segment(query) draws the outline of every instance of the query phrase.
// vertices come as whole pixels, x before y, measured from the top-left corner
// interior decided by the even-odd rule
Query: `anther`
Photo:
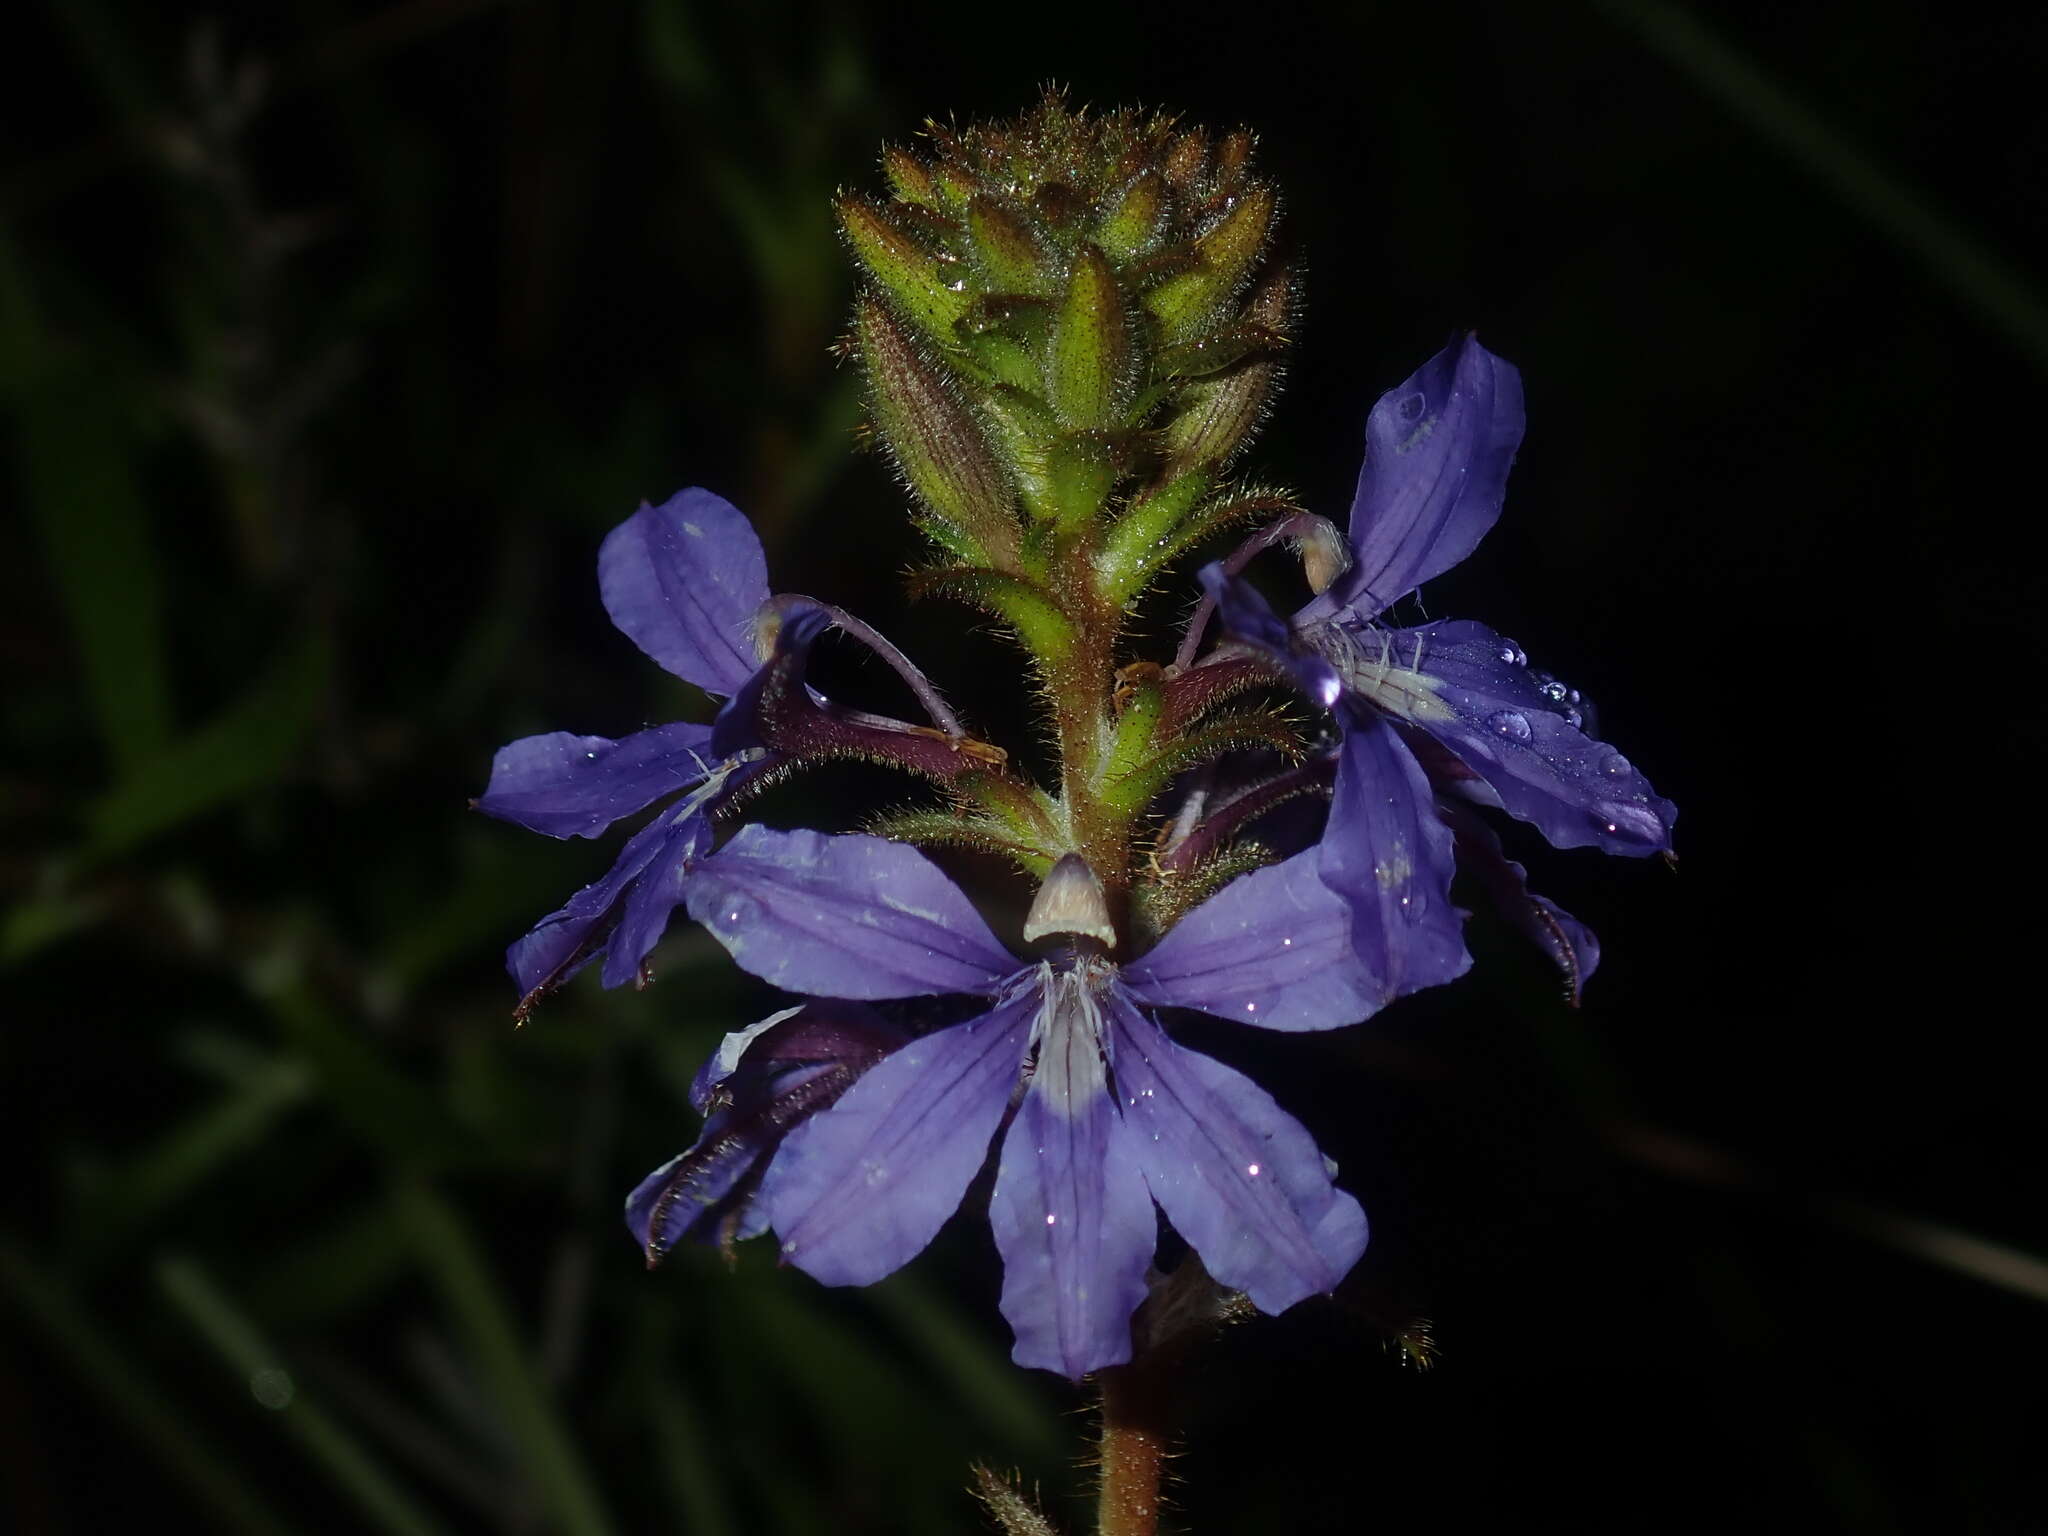
[[[1115,948],[1116,937],[1103,887],[1085,860],[1079,854],[1067,853],[1056,862],[1039,889],[1025,921],[1023,936],[1030,943],[1055,934],[1094,939],[1107,948]]]

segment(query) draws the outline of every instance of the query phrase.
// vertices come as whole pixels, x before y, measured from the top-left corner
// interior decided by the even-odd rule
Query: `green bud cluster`
[[[866,370],[872,423],[918,501],[921,527],[965,569],[1008,577],[953,585],[1023,626],[1036,622],[1018,582],[1069,589],[1076,575],[1064,558],[1082,545],[1090,551],[1089,594],[1123,608],[1167,560],[1239,512],[1222,479],[1263,416],[1289,336],[1293,279],[1271,252],[1279,197],[1253,170],[1251,136],[1240,131],[1221,138],[1128,110],[1091,118],[1051,98],[1016,122],[930,129],[931,158],[892,148],[884,157],[891,197],[841,196],[836,209],[848,245],[867,279],[849,346]],[[1061,590],[1056,607],[1084,594]]]
[[[1290,335],[1296,288],[1274,245],[1279,195],[1254,169],[1250,134],[1211,135],[1161,115],[1072,111],[1053,94],[1016,121],[928,130],[928,152],[886,151],[887,197],[842,194],[835,210],[864,282],[845,349],[865,371],[870,424],[913,495],[915,520],[943,553],[913,584],[990,611],[1013,631],[1037,669],[1060,753],[1060,791],[1051,796],[1001,772],[963,773],[947,785],[959,802],[952,818],[914,816],[884,829],[919,842],[964,841],[1011,854],[1039,875],[1070,853],[1085,859],[1113,900],[1151,901],[1137,829],[1171,776],[1238,747],[1291,747],[1284,721],[1257,711],[1217,714],[1209,707],[1227,692],[1120,653],[1122,631],[1139,598],[1175,558],[1230,524],[1275,514],[1278,500],[1231,484],[1228,473],[1265,414]]]

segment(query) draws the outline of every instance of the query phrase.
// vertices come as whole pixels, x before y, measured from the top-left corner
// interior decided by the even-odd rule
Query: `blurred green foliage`
[[[0,1245],[0,1289],[53,1371],[105,1415],[106,1454],[142,1468],[91,1496],[88,1518],[161,1521],[182,1508],[208,1529],[247,1531],[954,1531],[971,1521],[970,1460],[1053,1473],[1061,1456],[1060,1398],[1008,1366],[1001,1337],[924,1272],[843,1297],[748,1253],[736,1272],[695,1251],[645,1274],[617,1215],[626,1188],[695,1135],[683,1092],[698,1060],[757,1003],[711,945],[676,935],[646,996],[573,988],[519,1035],[492,955],[593,871],[592,855],[466,816],[494,745],[597,693],[577,729],[607,729],[693,707],[594,622],[596,535],[686,471],[668,426],[713,368],[748,436],[720,468],[743,476],[771,547],[800,537],[846,458],[855,399],[824,353],[848,300],[827,203],[880,141],[880,111],[861,51],[830,29],[791,52],[771,15],[727,18],[716,48],[761,65],[744,84],[712,57],[695,7],[666,0],[586,22],[564,7],[422,6],[286,29],[175,24],[76,4],[56,8],[58,42],[98,87],[109,161],[86,164],[0,232],[0,390],[10,414],[12,497],[33,514],[9,589],[31,664],[6,698],[14,882],[0,947],[15,981],[62,992],[61,1015],[10,1041],[9,1076],[41,1087],[9,1117],[33,1168],[54,1155],[58,1182],[11,1209]],[[583,172],[606,101],[622,93],[671,183],[630,230],[663,283],[699,288],[666,321],[735,303],[731,324],[666,339],[660,380],[616,411],[579,412],[558,371],[606,367],[575,354],[597,186]],[[478,56],[445,32],[490,26],[514,101],[494,294],[464,315],[445,289],[479,244],[429,210],[473,198],[478,174],[419,104]]]

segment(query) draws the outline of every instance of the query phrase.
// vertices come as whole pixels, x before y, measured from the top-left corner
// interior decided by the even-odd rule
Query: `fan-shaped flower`
[[[741,756],[714,753],[711,726],[678,722],[613,740],[558,731],[513,741],[495,754],[489,786],[474,806],[485,813],[554,837],[597,837],[616,821],[673,794],[681,797],[629,839],[609,872],[543,919],[507,952],[508,968],[522,990],[521,1017],[537,999],[602,954],[606,987],[642,980],[645,959],[665,930],[690,869],[711,844],[710,815],[749,773]],[[742,513],[709,491],[692,487],[656,507],[645,504],[607,536],[599,555],[599,584],[605,606],[615,625],[660,666],[718,696],[738,693],[758,671],[751,621],[769,595],[761,545]]]
[[[1130,1327],[1156,1243],[1155,1202],[1217,1280],[1273,1313],[1337,1284],[1364,1249],[1367,1222],[1302,1127],[1246,1077],[1173,1041],[1154,1010],[1179,1006],[1285,1031],[1346,1025],[1369,1013],[1375,986],[1349,951],[1347,914],[1304,855],[1239,878],[1188,915],[1145,955],[1118,966],[1090,939],[1044,960],[1022,962],[998,943],[965,895],[919,851],[882,839],[747,827],[698,867],[688,906],[746,969],[787,991],[855,1001],[965,993],[988,1000],[986,1012],[907,1042],[874,1065],[834,1103],[786,1132],[761,1178],[749,1229],[772,1223],[786,1259],[829,1285],[871,1284],[921,1252],[958,1205],[1006,1117],[990,1212],[1006,1272],[1001,1305],[1016,1334],[1015,1360],[1077,1377],[1130,1358]],[[1094,878],[1069,857],[1049,881]]]
[[[1474,865],[1521,925],[1540,936],[1576,989],[1598,957],[1589,933],[1554,906],[1530,894],[1470,805],[1493,806],[1533,825],[1556,847],[1592,846],[1632,857],[1669,851],[1675,812],[1620,751],[1589,734],[1572,693],[1530,668],[1516,643],[1470,620],[1388,627],[1382,617],[1392,605],[1469,555],[1497,519],[1524,421],[1520,373],[1467,336],[1434,358],[1372,410],[1350,527],[1352,565],[1291,619],[1281,620],[1251,586],[1212,564],[1201,575],[1230,635],[1285,666],[1304,691],[1332,712],[1342,731],[1332,804],[1318,859],[1323,879],[1351,904],[1358,955],[1375,973],[1420,987],[1451,978],[1464,963],[1462,916],[1448,895],[1455,861],[1461,855]]]
[[[965,736],[936,694],[887,641],[838,609],[801,596],[770,597],[762,548],[745,515],[710,491],[691,487],[657,507],[644,505],[608,535],[599,554],[600,593],[614,624],[662,668],[727,701],[713,724],[673,723],[617,740],[556,731],[514,741],[498,751],[479,810],[553,837],[597,837],[616,821],[671,795],[675,800],[628,840],[610,871],[546,917],[507,951],[508,968],[522,990],[520,1017],[542,996],[602,954],[604,986],[646,981],[646,959],[664,931],[697,862],[713,845],[713,818],[761,773],[795,756],[857,754],[883,759],[941,778],[984,761],[991,750]],[[943,728],[923,727],[840,708],[808,688],[802,679],[810,647],[828,627],[847,629],[905,676]]]

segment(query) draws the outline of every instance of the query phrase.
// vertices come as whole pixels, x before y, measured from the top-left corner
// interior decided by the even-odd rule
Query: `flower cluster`
[[[1036,783],[967,729],[924,675],[876,631],[828,602],[770,591],[762,547],[742,513],[701,488],[635,512],[604,541],[599,584],[611,618],[655,663],[724,700],[712,724],[672,723],[617,740],[552,732],[503,747],[478,808],[552,837],[589,836],[660,803],[606,873],[511,947],[521,1012],[600,957],[605,986],[649,982],[649,957],[679,905],[751,973],[798,1000],[725,1041],[694,1084],[700,1139],[632,1192],[626,1220],[651,1265],[682,1240],[727,1243],[773,1230],[784,1258],[829,1285],[869,1284],[917,1255],[994,1161],[988,1206],[1019,1363],[1078,1377],[1128,1359],[1164,1216],[1214,1279],[1270,1313],[1337,1286],[1365,1248],[1366,1219],[1306,1130],[1252,1081],[1173,1038],[1181,1009],[1287,1032],[1346,1026],[1470,966],[1453,888],[1460,871],[1558,963],[1573,1001],[1599,958],[1591,931],[1529,889],[1483,812],[1504,811],[1560,847],[1668,853],[1674,813],[1619,751],[1591,735],[1577,694],[1534,671],[1515,643],[1473,622],[1390,623],[1391,608],[1472,552],[1497,517],[1524,421],[1518,372],[1465,336],[1377,403],[1347,532],[1227,473],[1265,407],[1293,321],[1293,279],[1270,249],[1277,201],[1240,133],[1219,140],[1135,113],[1093,119],[1050,102],[1019,122],[938,135],[934,159],[889,153],[890,201],[841,200],[841,228],[867,279],[849,347],[866,372],[871,415],[941,556],[914,584],[979,605],[1009,626],[1037,673],[1059,755],[1054,784]],[[929,782],[944,804],[838,836],[748,822],[749,797],[774,774],[849,755],[892,765]],[[1203,596],[1170,663],[1129,655],[1124,620],[1176,556],[1244,523],[1257,525],[1233,555],[1200,571]],[[809,651],[828,629],[872,650],[907,681],[927,719],[882,718],[826,699],[806,679]],[[919,844],[999,852],[1038,883],[1022,929],[1003,937]],[[1283,619],[1242,575],[1255,554],[1291,540],[1315,596]],[[1328,799],[1320,818],[1266,814],[1303,796]],[[904,1000],[952,998],[949,1025]]]

